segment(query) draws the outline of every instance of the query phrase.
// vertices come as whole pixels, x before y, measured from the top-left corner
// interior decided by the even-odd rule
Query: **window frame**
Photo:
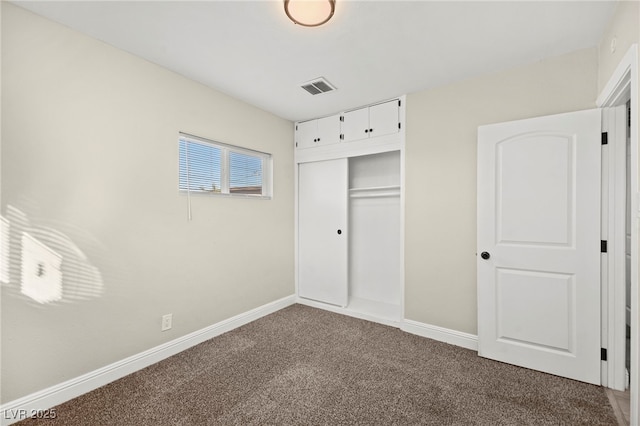
[[[182,132],[179,132],[178,143],[178,189],[180,193],[186,193],[190,195],[198,194],[227,197],[246,198],[271,199],[273,193],[272,178],[273,180],[272,169],[273,158],[272,154],[238,146],[219,142]],[[183,141],[188,152],[188,144],[193,143],[209,146],[220,150],[220,184],[221,188],[220,192],[211,191],[188,188],[181,188],[181,184],[180,177],[182,169],[180,158],[181,146]],[[256,194],[239,193],[230,191],[231,172],[229,156],[231,152],[243,155],[259,158],[261,162],[262,173],[261,194]]]

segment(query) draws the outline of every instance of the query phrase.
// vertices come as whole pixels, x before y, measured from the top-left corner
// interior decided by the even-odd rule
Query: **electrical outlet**
[[[172,327],[172,314],[167,314],[162,316],[162,320],[161,331],[165,331],[171,329]]]

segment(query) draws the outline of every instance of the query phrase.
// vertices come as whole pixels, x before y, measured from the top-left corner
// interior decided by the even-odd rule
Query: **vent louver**
[[[316,95],[336,90],[334,86],[325,79],[322,76],[311,81],[302,84],[301,87],[312,95]]]

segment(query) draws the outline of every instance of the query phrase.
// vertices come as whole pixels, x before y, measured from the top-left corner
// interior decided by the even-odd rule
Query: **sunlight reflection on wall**
[[[56,302],[74,302],[102,296],[104,290],[103,279],[99,269],[93,265],[88,257],[70,237],[50,226],[33,224],[26,214],[14,206],[8,205],[4,217],[0,215],[0,282],[15,293],[41,304]]]

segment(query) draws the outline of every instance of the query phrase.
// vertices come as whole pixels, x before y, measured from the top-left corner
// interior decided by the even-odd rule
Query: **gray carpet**
[[[397,329],[300,305],[295,305],[201,344],[152,366],[56,407],[58,418],[54,420],[27,420],[19,424],[78,425],[353,425],[617,425],[616,420],[603,388],[480,358],[472,351],[405,333]]]

